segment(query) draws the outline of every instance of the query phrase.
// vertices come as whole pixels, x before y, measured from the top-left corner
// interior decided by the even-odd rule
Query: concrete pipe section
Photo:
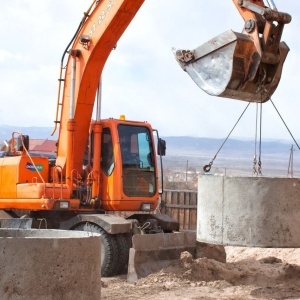
[[[101,238],[99,234],[93,233],[74,231],[52,230],[24,229],[0,229],[0,300],[10,299],[35,300],[52,300],[57,299],[72,300],[101,299],[100,291],[101,287],[101,259],[100,261]]]
[[[198,189],[197,222],[197,241],[206,243],[238,246],[283,248],[287,247],[292,248],[296,248],[300,247],[300,179],[294,178],[243,177],[233,177],[206,175],[199,176]]]

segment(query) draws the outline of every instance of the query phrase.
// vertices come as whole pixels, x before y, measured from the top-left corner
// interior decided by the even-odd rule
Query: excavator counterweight
[[[214,96],[236,99],[251,102],[267,102],[276,89],[279,83],[282,71],[283,65],[289,50],[288,46],[284,42],[280,42],[284,24],[288,23],[292,20],[289,14],[279,12],[274,9],[264,7],[262,1],[241,1],[233,0],[238,9],[245,21],[245,26],[243,32],[239,33],[229,30],[212,39],[194,50],[175,50],[175,56],[182,69],[187,72],[197,85],[207,93]]]

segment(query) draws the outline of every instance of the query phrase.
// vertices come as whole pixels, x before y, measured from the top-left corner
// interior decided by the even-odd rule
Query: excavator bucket
[[[177,50],[175,54],[177,60],[183,70],[187,72],[197,85],[207,93],[214,96],[236,99],[251,102],[264,102],[268,100],[275,91],[280,80],[283,65],[289,49],[285,43],[281,42],[279,46],[279,57],[281,58],[270,64],[263,61],[262,57],[253,40],[249,35],[228,30],[222,34],[212,39],[201,46],[193,50]]]
[[[176,50],[175,56],[182,69],[187,72],[197,85],[207,93],[214,96],[236,99],[251,102],[267,102],[276,89],[279,83],[284,62],[288,53],[289,49],[285,43],[280,41],[283,31],[284,25],[290,23],[292,18],[289,14],[278,11],[273,1],[271,7],[266,6],[265,0],[232,0],[245,22],[242,34],[229,30],[205,43],[201,46],[193,50]]]

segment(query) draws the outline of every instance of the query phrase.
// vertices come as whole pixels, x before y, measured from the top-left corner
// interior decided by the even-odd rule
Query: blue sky
[[[195,85],[193,81],[181,70],[174,58],[171,48],[195,48],[217,35],[229,29],[239,32],[243,29],[243,21],[231,0],[216,0],[212,3],[199,0],[147,0],[118,43],[117,49],[111,53],[103,73],[103,86],[102,117],[119,117],[122,113],[129,119],[149,122],[164,136],[226,137],[247,104],[245,102],[209,96]],[[92,1],[52,0],[35,1],[31,0],[11,0],[1,3],[0,17],[3,25],[0,29],[0,93],[1,97],[0,124],[22,126],[52,126],[55,115],[60,59],[65,48],[75,31],[84,12]],[[294,135],[299,138],[300,118],[299,92],[300,77],[299,73],[300,45],[299,32],[300,24],[300,2],[295,0],[286,1],[278,0],[275,2],[279,10],[290,13],[293,18],[291,24],[286,25],[282,38],[291,49],[285,64],[281,81],[272,99]],[[277,139],[290,139],[289,134],[271,104],[267,103],[263,105],[263,137]],[[255,133],[255,107],[253,103],[231,136],[242,138],[253,138]]]

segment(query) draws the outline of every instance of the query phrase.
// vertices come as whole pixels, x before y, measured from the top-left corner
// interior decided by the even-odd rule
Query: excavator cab
[[[263,0],[233,0],[233,1],[245,22],[243,32],[239,33],[229,30],[207,42],[194,50],[187,50],[179,49],[175,51],[175,57],[182,69],[187,72],[197,85],[207,93],[214,96],[236,99],[251,102],[257,102],[262,103],[267,101],[275,91],[279,83],[284,62],[288,53],[289,49],[285,43],[280,41],[284,25],[291,22],[291,16],[286,13],[279,12],[272,1],[272,7],[266,7]]]

